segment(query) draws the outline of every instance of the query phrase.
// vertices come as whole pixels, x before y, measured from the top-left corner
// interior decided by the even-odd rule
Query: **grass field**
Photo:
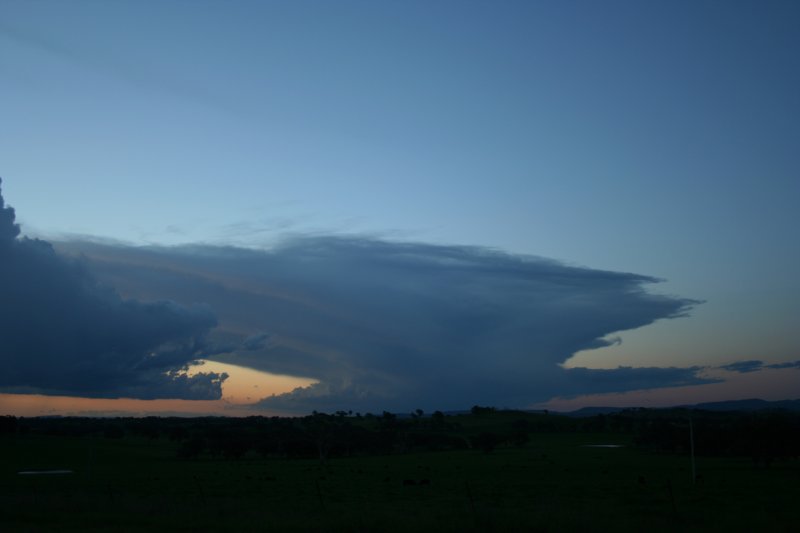
[[[176,459],[177,444],[166,439],[80,437],[17,435],[0,438],[0,531],[78,530],[138,531],[143,530],[406,531],[708,531],[793,531],[800,522],[800,468],[796,461],[778,462],[769,469],[757,468],[747,459],[726,458],[698,459],[699,484],[691,484],[690,463],[687,456],[654,454],[629,447],[630,436],[579,434],[538,434],[523,447],[497,449],[491,453],[472,450],[335,458],[325,465],[310,459],[262,459],[249,455],[237,461],[201,457],[195,460]],[[26,476],[16,474],[20,470],[53,468],[74,470],[74,474]],[[586,448],[583,444],[623,443],[623,448]]]

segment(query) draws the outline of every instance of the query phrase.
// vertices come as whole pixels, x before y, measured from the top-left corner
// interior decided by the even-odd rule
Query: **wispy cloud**
[[[233,100],[209,92],[207,85],[185,77],[180,69],[167,69],[158,61],[158,57],[153,57],[148,61],[147,56],[139,50],[121,47],[118,42],[106,42],[107,46],[88,45],[83,39],[76,39],[76,34],[68,32],[58,35],[54,35],[34,26],[21,25],[17,22],[13,24],[8,21],[0,21],[0,39],[12,42],[17,45],[45,54],[77,69],[93,72],[113,81],[146,91],[152,91],[187,102],[242,118],[249,117]]]

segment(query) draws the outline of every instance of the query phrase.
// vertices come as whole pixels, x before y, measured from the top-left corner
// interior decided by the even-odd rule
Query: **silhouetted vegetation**
[[[270,518],[278,529],[338,529],[403,530],[417,527],[455,530],[516,529],[604,529],[627,530],[684,528],[779,529],[800,519],[796,506],[787,505],[800,470],[800,414],[784,410],[746,413],[636,409],[581,418],[535,412],[512,411],[476,406],[466,413],[354,414],[349,412],[317,413],[304,417],[192,418],[0,418],[0,460],[3,464],[0,529],[76,527],[101,505],[108,509],[98,527],[133,529],[232,527],[255,528],[252,521]],[[15,475],[18,470],[67,469],[76,473],[58,479]],[[696,480],[689,475],[690,422],[699,470]],[[571,511],[577,506],[590,515],[590,521]],[[409,515],[386,520],[396,509]],[[584,446],[610,444],[623,447],[608,449]],[[186,524],[186,514],[201,517]]]
[[[202,455],[237,460],[249,454],[263,458],[316,458],[323,464],[333,457],[453,450],[472,448],[488,453],[499,447],[525,447],[531,440],[531,435],[546,433],[582,433],[630,435],[635,446],[656,452],[689,453],[689,421],[693,424],[696,455],[712,457],[749,457],[757,464],[768,466],[777,459],[797,458],[800,454],[800,413],[787,411],[737,412],[716,412],[681,409],[633,409],[581,418],[474,406],[468,414],[446,415],[439,410],[427,417],[419,410],[406,419],[391,413],[356,415],[342,411],[335,414],[315,413],[305,417],[290,418],[282,417],[119,418],[113,419],[69,417],[16,418],[11,416],[0,417],[0,435],[35,434],[72,437],[101,436],[106,439],[121,439],[127,435],[153,440],[163,438],[180,444],[175,454],[183,458],[197,458]]]

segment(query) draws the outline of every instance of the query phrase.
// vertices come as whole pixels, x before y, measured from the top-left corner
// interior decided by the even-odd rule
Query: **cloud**
[[[262,350],[267,347],[270,341],[271,335],[268,333],[259,333],[246,338],[242,343],[242,348],[249,351],[253,351]]]
[[[718,367],[718,368],[732,372],[744,373],[748,373],[760,371],[764,369],[777,369],[800,368],[800,361],[793,361],[768,364],[760,360],[745,360],[743,361],[739,361]]]
[[[98,283],[81,261],[60,257],[49,243],[37,239],[19,238],[20,230],[16,223],[14,210],[6,206],[0,194],[0,356],[0,390],[103,397],[210,399],[220,398],[223,375],[208,373],[189,377],[185,372],[187,365],[209,353],[204,337],[217,322],[210,310],[203,306],[187,307],[165,300],[146,303],[121,297],[113,290]]]
[[[475,404],[521,407],[561,396],[708,383],[714,381],[700,376],[701,368],[670,368],[566,369],[561,365],[578,351],[619,343],[607,335],[648,325],[657,320],[684,317],[698,301],[650,293],[645,288],[659,280],[646,276],[571,266],[541,258],[509,254],[486,248],[393,242],[362,236],[293,236],[269,251],[205,246],[128,248],[110,244],[78,242],[62,243],[63,250],[85,254],[92,270],[102,279],[132,294],[166,296],[179,302],[198,299],[212,304],[220,320],[213,336],[241,347],[217,359],[266,371],[317,379],[320,383],[261,401],[264,408],[298,411],[348,409],[361,410],[456,409]],[[253,331],[270,331],[269,337],[253,336]]]
[[[748,373],[759,371],[763,369],[764,365],[763,361],[757,360],[747,360],[743,361],[739,361],[718,367],[731,372]]]
[[[800,360],[796,361],[786,362],[772,364],[764,366],[767,368],[774,369],[799,368],[800,368]]]
[[[191,102],[236,116],[249,116],[244,113],[235,101],[209,91],[207,84],[201,84],[184,76],[184,72],[174,68],[165,69],[158,60],[143,61],[124,46],[97,46],[91,45],[84,39],[75,39],[30,27],[10,23],[3,19],[0,23],[0,39],[13,42],[17,45],[46,54],[71,66],[90,70],[107,78],[126,84],[143,91],[156,91],[176,98],[183,102]]]

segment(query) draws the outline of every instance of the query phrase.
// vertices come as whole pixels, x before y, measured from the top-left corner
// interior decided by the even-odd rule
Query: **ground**
[[[690,459],[685,454],[661,454],[633,448],[631,435],[579,433],[534,434],[524,446],[501,446],[489,453],[473,449],[369,456],[333,457],[325,465],[316,459],[261,458],[251,453],[236,461],[203,455],[189,460],[176,458],[178,444],[166,438],[82,436],[10,435],[0,437],[0,531],[78,530],[138,531],[142,530],[387,531],[708,531],[788,531],[800,521],[796,500],[800,469],[796,461],[779,461],[769,468],[757,467],[747,458],[698,458],[699,483],[692,485]],[[23,469],[71,469],[73,474],[25,476],[17,473]],[[584,444],[623,444],[622,448],[589,448]]]

